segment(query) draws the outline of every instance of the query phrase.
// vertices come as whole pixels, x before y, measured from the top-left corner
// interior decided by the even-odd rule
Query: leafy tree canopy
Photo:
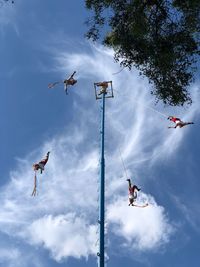
[[[165,104],[174,105],[181,105],[192,102],[190,95],[188,91],[188,87],[194,79],[194,75],[197,68],[195,64],[200,53],[199,47],[200,45],[200,0],[86,0],[86,8],[92,11],[93,15],[87,20],[88,30],[86,37],[95,41],[102,37],[104,45],[114,48],[115,54],[115,60],[120,62],[121,66],[126,67],[130,69],[134,66],[139,69],[141,74],[145,75],[153,85],[151,93],[156,96],[157,100],[162,100]]]

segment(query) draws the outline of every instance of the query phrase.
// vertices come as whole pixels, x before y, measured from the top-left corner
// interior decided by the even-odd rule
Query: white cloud
[[[96,236],[96,226],[88,224],[85,218],[78,217],[78,214],[69,213],[66,215],[60,215],[54,217],[50,215],[34,221],[28,229],[27,234],[27,238],[30,239],[33,244],[41,244],[52,252],[52,256],[58,261],[62,260],[64,256],[65,257],[71,256],[77,258],[86,257],[91,254],[95,254],[95,245],[94,241]]]
[[[132,207],[128,206],[127,201],[124,197],[120,197],[113,203],[109,205],[107,217],[112,226],[109,228],[117,235],[123,237],[125,243],[129,250],[136,249],[139,251],[145,251],[155,249],[164,244],[168,242],[170,237],[174,230],[173,226],[172,226],[168,220],[163,207],[159,206],[151,196],[146,195],[142,194],[142,202],[138,202],[141,204],[148,203],[150,205],[145,208]]]

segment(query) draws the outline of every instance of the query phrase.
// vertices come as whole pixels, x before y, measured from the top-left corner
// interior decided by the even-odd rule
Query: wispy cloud
[[[199,230],[200,214],[198,202],[198,200],[193,199],[193,197],[192,196],[189,203],[187,200],[187,202],[177,196],[171,196],[178,210],[180,210],[187,222],[199,233],[200,230]]]

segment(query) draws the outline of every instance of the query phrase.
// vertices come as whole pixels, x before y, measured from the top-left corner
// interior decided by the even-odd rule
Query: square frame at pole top
[[[114,97],[113,90],[112,81],[105,81],[101,82],[98,82],[94,83],[95,94],[96,100],[101,99],[102,99],[102,95],[105,94],[105,98],[112,98]]]

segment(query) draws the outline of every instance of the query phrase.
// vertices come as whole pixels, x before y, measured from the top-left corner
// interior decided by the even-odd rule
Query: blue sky
[[[140,76],[136,70],[128,71],[124,70],[118,74],[114,75],[121,68],[113,61],[113,51],[91,43],[84,39],[86,29],[84,22],[90,14],[85,10],[83,1],[42,1],[36,0],[32,1],[16,0],[14,5],[8,4],[3,5],[0,10],[0,113],[1,129],[0,133],[1,147],[0,153],[1,169],[0,196],[0,266],[14,267],[53,267],[64,266],[73,267],[96,266],[97,239],[99,159],[99,102],[95,100],[93,83],[105,80],[113,80],[115,98],[106,100],[106,217],[108,266],[113,267],[129,266],[146,267],[179,267],[198,266],[200,260],[199,251],[200,234],[199,187],[199,153],[200,149],[199,138],[199,106],[200,94],[198,81],[189,88],[193,99],[193,106],[180,108],[165,107],[161,102],[155,106],[155,99],[151,96],[148,81]],[[128,175],[143,189],[137,198],[139,203],[150,202],[149,207],[144,209],[128,207],[127,184],[119,151],[121,151]],[[39,182],[37,197],[32,198],[33,176],[32,164],[40,160],[50,149],[51,153],[49,161],[42,176],[38,174]],[[62,85],[51,90],[47,88],[48,83],[63,79],[76,69],[78,82],[74,87],[69,89],[69,96],[65,95]],[[169,121],[165,118],[169,115],[176,115],[185,120],[193,120],[196,124],[180,129],[168,129]]]

